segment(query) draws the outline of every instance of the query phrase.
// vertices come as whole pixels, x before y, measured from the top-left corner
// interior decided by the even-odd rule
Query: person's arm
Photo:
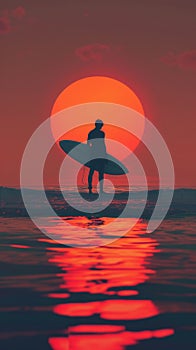
[[[105,154],[106,153],[106,149],[105,138],[105,133],[103,131],[103,142],[105,150]]]
[[[87,140],[87,144],[90,148],[92,145],[91,136],[91,132],[90,134],[89,132]]]

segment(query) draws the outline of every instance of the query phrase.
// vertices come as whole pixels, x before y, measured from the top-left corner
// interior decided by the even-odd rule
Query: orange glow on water
[[[117,300],[107,300],[99,302],[75,303],[61,304],[54,307],[54,313],[59,315],[75,317],[87,316],[91,316],[95,314],[100,314],[101,319],[112,320],[134,320],[147,318],[155,316],[159,313],[152,301],[148,300],[123,300],[119,299]]]
[[[161,338],[173,335],[174,333],[173,329],[165,329],[153,331],[149,330],[133,332],[129,331],[126,331],[124,327],[114,326],[108,326],[96,325],[96,328],[89,325],[70,327],[69,330],[69,337],[53,337],[49,338],[49,344],[53,350],[80,350],[93,349],[94,346],[98,350],[124,350],[126,346],[135,345],[142,340],[147,340],[153,338],[157,338],[158,333]]]
[[[15,248],[24,249],[26,249],[31,248],[29,246],[16,244],[11,244],[10,247]]]
[[[114,333],[121,332],[125,330],[125,328],[124,326],[108,325],[79,325],[75,326],[69,327],[69,334],[87,333],[95,333],[93,334],[100,333]]]
[[[70,348],[70,346],[68,338],[58,337],[51,337],[53,338],[49,338],[48,343],[49,341],[49,344],[53,350],[69,350]]]
[[[53,247],[48,248],[48,251],[53,252],[50,262],[60,267],[62,271],[62,282],[60,288],[72,293],[83,292],[88,292],[92,294],[106,293],[113,292],[116,287],[121,286],[122,289],[127,291],[127,287],[134,287],[141,283],[145,282],[154,272],[146,267],[145,260],[154,253],[157,243],[153,238],[148,237],[142,232],[145,232],[146,224],[138,222],[132,230],[125,236],[107,246],[100,247],[95,249],[88,249],[86,250],[77,248],[71,249],[67,248]],[[102,218],[103,220],[101,235],[107,234],[107,224],[112,219],[108,218]],[[74,226],[76,222],[81,223],[81,217],[74,217]],[[89,225],[89,221],[85,217],[82,225]],[[130,290],[128,293],[136,295],[137,291]],[[89,230],[89,235],[94,234]],[[117,233],[119,236],[119,231],[117,228]],[[107,280],[107,284],[102,282]],[[91,222],[95,224],[94,219]],[[114,293],[118,294],[119,290]],[[69,235],[68,231],[65,235]],[[118,254],[115,253],[118,249]],[[121,228],[123,229],[123,223]]]
[[[138,291],[130,290],[122,290],[120,291],[119,291],[116,293],[120,296],[129,296],[138,295]]]
[[[144,330],[140,331],[129,331],[126,329],[125,322],[148,319],[148,318],[155,317],[160,313],[159,309],[152,300],[140,299],[137,285],[145,282],[153,272],[148,266],[147,259],[155,253],[157,242],[148,235],[146,237],[145,230],[146,224],[139,222],[127,235],[110,245],[89,250],[52,247],[47,249],[50,253],[50,263],[59,266],[62,272],[58,276],[62,281],[59,287],[62,293],[66,292],[71,296],[75,294],[74,302],[66,298],[66,301],[59,303],[59,296],[54,293],[49,295],[56,300],[56,304],[53,308],[54,314],[70,318],[74,323],[81,318],[86,319],[92,324],[80,324],[79,320],[77,325],[67,327],[65,331],[66,336],[50,337],[48,341],[52,350],[64,350],[68,349],[77,350],[83,350],[96,348],[96,350],[125,350],[126,346],[136,345],[140,341],[155,338],[163,338],[174,334],[173,329]],[[81,295],[81,293],[85,293],[87,300],[83,301],[75,299],[76,295]],[[97,324],[96,318],[108,324]],[[114,321],[119,322],[117,325],[109,324]],[[97,298],[98,295],[103,297]],[[91,298],[87,297],[91,294]]]
[[[49,298],[53,298],[62,299],[69,298],[70,296],[70,294],[68,293],[50,293],[47,295]]]

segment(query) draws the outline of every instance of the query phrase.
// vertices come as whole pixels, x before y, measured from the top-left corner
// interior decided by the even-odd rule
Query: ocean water
[[[143,219],[127,234],[119,239],[115,239],[127,224],[129,218],[123,218],[113,232],[108,233],[114,237],[112,244],[92,249],[73,248],[61,245],[43,234],[36,228],[28,217],[15,215],[0,218],[1,249],[0,256],[0,297],[0,350],[36,349],[49,350],[86,350],[96,348],[96,350],[125,350],[130,349],[153,350],[196,349],[195,332],[196,328],[195,317],[195,271],[196,261],[195,248],[196,216],[186,216],[181,212],[166,219],[154,233],[146,234],[146,221]],[[74,215],[64,218],[76,229],[71,232],[77,236],[77,230],[81,227],[89,228],[89,235],[98,227],[102,233],[108,234],[107,224],[112,217],[92,218]]]

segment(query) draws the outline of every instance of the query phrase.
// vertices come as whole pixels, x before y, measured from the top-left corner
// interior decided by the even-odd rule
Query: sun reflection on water
[[[152,300],[144,299],[140,297],[137,286],[147,281],[155,272],[149,268],[149,260],[158,250],[158,244],[155,239],[146,233],[146,223],[139,221],[131,231],[123,237],[109,245],[91,249],[86,249],[51,246],[47,248],[49,255],[49,262],[59,267],[61,272],[58,276],[61,280],[58,292],[48,294],[48,297],[55,299],[56,304],[53,308],[53,313],[69,319],[72,326],[67,326],[65,330],[66,336],[50,337],[48,341],[53,350],[64,350],[68,349],[77,350],[91,349],[95,345],[97,350],[123,350],[128,346],[137,344],[139,341],[147,339],[170,336],[175,332],[171,329],[166,329],[131,331],[127,327],[131,321],[143,320],[159,315],[159,309]],[[107,233],[107,223],[110,218],[102,218],[102,220],[89,219],[80,217],[73,217],[68,220],[73,220],[74,226],[93,227],[101,227],[100,234]],[[126,219],[122,219],[118,227],[117,231],[122,230]],[[115,235],[116,231],[109,234]]]

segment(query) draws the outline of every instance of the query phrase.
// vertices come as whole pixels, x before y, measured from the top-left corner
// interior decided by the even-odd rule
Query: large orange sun
[[[52,116],[64,109],[79,104],[93,102],[107,102],[124,105],[131,108],[144,115],[143,107],[139,99],[133,91],[128,86],[117,80],[112,78],[101,76],[93,76],[81,79],[71,84],[62,91],[56,99],[51,112],[51,116]],[[127,146],[130,150],[134,150],[138,144],[140,140],[126,130],[110,125],[104,125],[103,129],[108,139],[113,139]],[[93,123],[88,125],[80,126],[71,130],[62,136],[60,139],[64,139],[75,140],[81,142],[85,142],[88,132],[94,127]],[[85,115],[83,120],[81,122],[85,123]]]

